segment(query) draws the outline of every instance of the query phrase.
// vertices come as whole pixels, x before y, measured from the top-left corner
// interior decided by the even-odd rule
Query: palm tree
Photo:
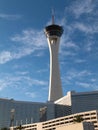
[[[79,123],[83,121],[83,120],[82,116],[78,115],[76,116],[75,116],[73,121]]]
[[[22,125],[20,125],[15,129],[22,130],[23,126],[22,128]]]

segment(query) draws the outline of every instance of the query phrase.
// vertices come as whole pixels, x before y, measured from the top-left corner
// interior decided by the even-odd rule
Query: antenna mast
[[[52,24],[54,24],[54,9],[52,9]]]

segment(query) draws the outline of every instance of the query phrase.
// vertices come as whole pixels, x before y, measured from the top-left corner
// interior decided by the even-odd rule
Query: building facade
[[[73,130],[71,129],[76,130],[98,130],[98,111],[96,110],[92,110],[94,111],[90,111],[78,113],[67,116],[62,117],[55,119],[54,119],[47,121],[39,123],[31,124],[29,124],[21,126],[23,128],[21,129],[28,130],[64,130],[62,129],[67,130]],[[75,118],[78,116],[79,116],[84,120],[80,123],[81,122],[75,122]],[[15,125],[14,130],[18,130],[19,128],[20,127],[16,126]]]
[[[68,92],[67,95],[61,98],[53,103],[51,102],[41,103],[21,101],[16,101],[12,99],[0,99],[0,128],[5,127],[7,127],[22,124],[28,124],[33,123],[46,121],[60,117],[66,116],[77,113],[82,112],[84,112],[94,110],[98,110],[98,91],[92,92],[84,92],[78,93],[74,91],[70,92]]]
[[[0,128],[12,126],[17,125],[24,124],[28,124],[38,122],[44,121],[52,119],[63,116],[63,115],[67,115],[71,113],[71,109],[70,106],[61,105],[48,102],[49,103],[41,103],[21,101],[16,101],[12,99],[0,99]],[[61,110],[63,111],[60,111]]]
[[[93,110],[98,110],[98,91],[84,92],[79,92],[71,91],[67,93],[67,95],[63,97],[56,101],[55,102],[56,104],[67,105],[71,106],[72,112],[72,113],[76,113],[88,111]]]
[[[76,130],[94,130],[94,125],[92,123],[86,122],[83,122],[79,123],[74,123],[67,125],[69,124],[65,125],[67,124],[63,125],[57,126],[56,124],[54,128],[45,129],[41,126],[43,126],[43,123],[40,123],[27,125],[15,127],[14,126],[14,130],[20,130],[18,129],[29,130],[73,130],[71,129]],[[13,127],[11,127],[10,130],[13,130]]]

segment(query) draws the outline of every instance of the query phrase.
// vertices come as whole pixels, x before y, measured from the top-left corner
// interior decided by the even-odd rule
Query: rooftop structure
[[[71,106],[72,112],[72,113],[76,113],[88,111],[93,110],[98,110],[98,91],[83,92],[81,92],[69,91],[66,96],[63,97],[56,101],[55,102],[56,104],[67,105]]]

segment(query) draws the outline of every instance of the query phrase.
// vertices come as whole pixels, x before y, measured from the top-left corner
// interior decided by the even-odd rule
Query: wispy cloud
[[[14,41],[15,42],[17,46],[15,46],[17,47],[11,50],[11,47],[10,50],[12,51],[5,50],[0,53],[0,64],[3,64],[9,61],[14,59],[18,59],[25,56],[29,55],[38,51],[39,49],[39,51],[45,49],[47,46],[46,39],[44,35],[44,32],[41,30],[37,30],[29,29],[31,30],[26,30],[22,31],[22,34],[17,34],[11,37],[11,41],[12,41],[14,45]],[[38,56],[42,56],[42,53],[39,52],[40,55]]]
[[[41,69],[36,72],[38,73],[42,73],[47,72],[47,69]]]
[[[9,14],[0,13],[0,17],[1,19],[10,20],[16,20],[21,18],[22,16],[21,15],[17,15]]]
[[[27,46],[31,46],[31,45],[36,49],[40,49],[46,47],[46,40],[44,34],[45,33],[41,30],[36,30],[30,29],[28,30],[24,30],[23,29],[22,34],[16,34],[15,36],[11,37],[11,40],[15,42],[19,42]]]
[[[77,71],[73,69],[73,70],[68,71],[67,74],[69,79],[77,78],[81,79],[80,78],[92,75],[92,73],[86,70],[81,71]]]
[[[11,42],[15,43],[17,47],[14,50],[13,47],[11,51],[5,50],[3,50],[0,54],[0,64],[3,64],[9,61],[14,59],[18,59],[31,54],[34,53],[35,56],[43,56],[44,54],[44,50],[42,53],[41,50],[46,49],[48,45],[47,44],[46,38],[44,34],[43,30],[26,29],[21,32],[21,33],[11,36],[10,41],[11,39]],[[76,28],[82,32],[86,33],[88,36],[89,32],[91,34],[98,32],[98,26],[95,25],[91,26],[89,24],[87,25],[81,22],[76,22],[69,24],[68,24],[66,19],[64,18],[62,18],[61,22],[63,26],[64,30],[64,33],[61,39],[60,50],[60,54],[61,52],[62,56],[68,56],[72,57],[77,55],[79,52],[79,48],[80,50],[79,44],[78,44],[71,38],[74,38]],[[92,47],[90,46],[88,46],[88,50],[92,49]],[[85,44],[88,44],[88,40],[87,43]],[[78,41],[81,42],[83,41]],[[79,4],[78,2],[77,4]],[[39,53],[38,51],[39,49]]]
[[[80,23],[75,23],[74,25],[74,29],[77,29],[85,33],[89,34],[93,34],[98,32],[98,26],[95,25],[97,24],[95,24],[91,26],[91,24],[88,24],[84,23],[86,24],[82,23],[78,22]]]
[[[32,98],[37,98],[38,96],[39,95],[35,93],[37,92],[33,93],[35,92],[27,92],[24,94]]]
[[[26,73],[22,72],[24,73],[20,72],[23,74],[17,73],[20,75],[14,75],[14,76],[9,74],[4,76],[3,75],[3,79],[1,76],[0,81],[0,91],[6,88],[10,88],[10,86],[14,88],[23,90],[25,86],[25,89],[27,85],[29,87],[33,86],[31,87],[36,86],[43,86],[41,87],[47,86],[48,83],[45,81],[40,80],[31,78],[32,77],[27,76],[27,71]],[[22,89],[21,87],[22,85]]]
[[[67,41],[64,45],[63,43],[63,47],[71,49],[75,49],[75,50],[79,49],[79,48],[76,44],[71,41]]]
[[[91,83],[81,82],[76,82],[76,85],[80,87],[86,88],[90,88],[91,87],[92,88],[93,87]]]
[[[88,40],[87,44],[84,46],[84,50],[88,51],[86,52],[91,52],[93,49],[95,44],[93,40]],[[97,46],[96,47],[97,49]]]
[[[68,70],[65,75],[66,76],[62,77],[62,81],[65,85],[66,87],[66,85],[70,86],[74,87],[72,86],[77,87],[82,87],[87,88],[98,89],[98,85],[97,87],[98,83],[95,81],[98,79],[94,78],[91,77],[95,77],[94,73],[91,72],[87,70],[79,71],[80,70],[71,69],[73,70]]]
[[[93,12],[95,5],[96,7],[96,2],[93,1],[95,0],[81,0],[83,1],[79,0],[75,0],[77,1],[74,1],[70,8],[71,11],[74,15],[75,13],[76,18],[80,17],[82,14],[86,14],[91,13]]]
[[[64,34],[62,36],[60,46],[60,54],[63,56],[68,56],[72,57],[70,56],[74,57],[73,56],[77,55],[78,52],[80,48],[79,47],[77,44],[78,43],[75,43],[72,39],[72,35],[74,31],[73,27],[71,25],[67,25],[66,22],[63,28],[64,28]]]
[[[0,79],[0,91],[6,88],[11,86],[16,87],[19,85],[20,78],[18,77],[10,77],[6,75],[5,77],[1,78]]]
[[[12,60],[12,56],[11,52],[7,51],[2,51],[0,54],[0,64],[3,64],[11,60]]]
[[[3,79],[1,80],[0,78],[0,91],[1,91],[6,88],[9,84],[9,82],[5,82],[5,80]]]
[[[72,2],[71,3],[67,8],[66,6],[65,12],[65,16],[61,19],[64,19],[60,21],[64,21],[62,23],[64,29],[64,33],[61,39],[61,48],[60,53],[63,55],[61,56],[72,57],[75,59],[77,58],[77,56],[81,55],[82,52],[87,53],[91,52],[93,49],[95,44],[93,43],[97,41],[93,40],[96,39],[96,35],[98,32],[98,18],[97,20],[98,14],[98,9],[97,11],[98,2],[97,2],[90,0],[86,0],[80,1],[82,0],[77,0]],[[72,21],[70,21],[71,18]],[[86,60],[88,59],[83,59]],[[70,19],[69,18],[70,16]],[[97,46],[96,47],[97,49]]]
[[[87,61],[83,59],[82,59],[75,59],[74,62],[77,63],[83,63]]]
[[[25,77],[24,76],[25,80],[27,80],[29,85],[31,86],[35,85],[36,86],[45,86],[49,83],[48,82],[36,79],[33,79],[29,77]]]
[[[61,56],[66,57],[64,56],[68,57],[72,57],[78,55],[76,53],[70,50],[68,51],[67,49],[65,52],[63,48],[61,51]]]

